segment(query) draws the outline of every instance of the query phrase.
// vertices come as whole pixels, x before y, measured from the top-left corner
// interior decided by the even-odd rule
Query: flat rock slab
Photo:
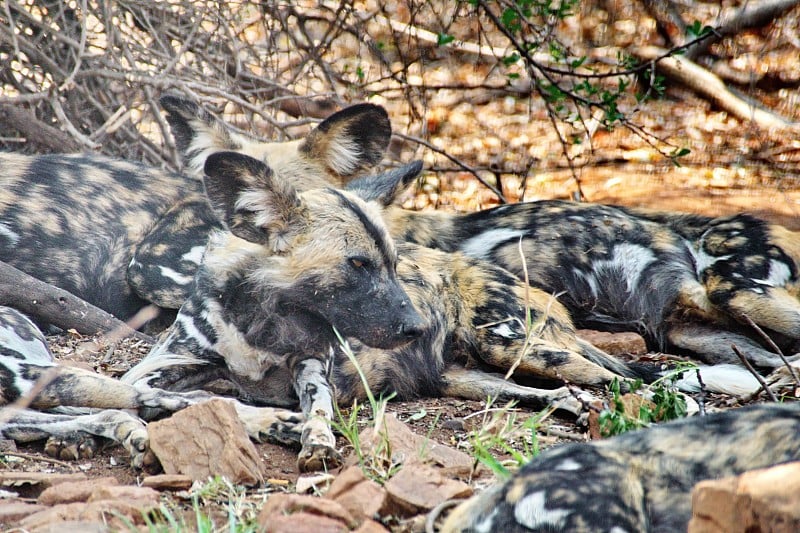
[[[385,506],[386,496],[386,490],[376,482],[366,477],[358,466],[351,466],[338,475],[331,485],[325,496],[341,505],[355,517],[362,522],[372,518]]]
[[[336,531],[349,531],[358,525],[356,519],[341,505],[334,501],[306,495],[277,493],[269,496],[258,515],[259,531],[285,531],[289,533]]]
[[[37,472],[0,472],[0,488],[16,492],[23,497],[36,498],[41,492],[50,487],[57,485],[61,483],[86,480],[87,476],[83,473],[65,474],[60,474]]]
[[[739,476],[699,482],[692,492],[692,516],[688,529],[690,533],[741,533],[761,531],[775,533],[792,533],[800,531],[800,462],[794,462],[769,468],[750,471]]]
[[[84,502],[88,500],[94,491],[103,486],[113,486],[118,485],[118,480],[113,477],[103,477],[78,481],[66,482],[47,488],[41,493],[37,499],[37,503],[50,506],[58,504],[78,502]]]
[[[380,514],[408,517],[429,511],[444,501],[457,498],[467,498],[473,494],[473,488],[463,482],[447,478],[443,475],[441,470],[427,465],[416,463],[410,463],[403,466],[384,486],[388,496],[386,505]]]
[[[422,436],[415,433],[405,424],[397,419],[394,414],[387,414],[383,419],[383,424],[376,433],[373,427],[369,427],[363,430],[359,437],[365,454],[380,454],[385,449],[391,449],[393,463],[419,462],[428,462],[442,468],[447,475],[460,476],[468,476],[473,468],[473,459],[465,453]],[[388,438],[388,448],[383,440]]]
[[[226,477],[235,484],[248,485],[262,484],[264,480],[262,465],[255,447],[249,438],[231,402],[220,399],[212,400],[191,406],[174,414],[170,418],[150,423],[148,429],[151,449],[161,463],[165,473],[185,475],[194,480],[205,480],[210,476],[218,475]]]

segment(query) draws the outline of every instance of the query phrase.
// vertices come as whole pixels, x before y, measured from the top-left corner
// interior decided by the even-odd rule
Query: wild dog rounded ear
[[[164,94],[159,101],[161,106],[167,112],[166,119],[169,125],[179,153],[185,164],[197,172],[201,170],[203,162],[201,158],[204,150],[237,150],[241,148],[241,143],[234,139],[223,122],[193,101],[174,94]]]
[[[360,171],[372,168],[382,160],[391,138],[391,125],[385,108],[372,104],[357,104],[349,107],[330,116],[316,127],[306,138],[299,149],[313,159],[323,161],[329,169],[341,176],[350,177]]]
[[[413,180],[417,178],[423,167],[422,161],[417,160],[378,175],[366,176],[351,181],[344,189],[356,194],[366,201],[374,201],[386,206],[392,203],[406,190]]]
[[[217,152],[206,158],[204,182],[207,198],[217,215],[233,234],[248,241],[264,244],[270,243],[276,252],[286,248],[287,235],[302,225],[302,206],[296,191],[289,185],[273,178],[273,174],[270,168],[262,162],[246,155],[234,152]]]

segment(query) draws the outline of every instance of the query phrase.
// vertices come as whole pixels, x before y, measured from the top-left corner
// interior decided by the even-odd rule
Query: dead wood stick
[[[732,343],[731,347],[740,360],[743,364],[751,373],[757,380],[760,384],[763,390],[764,390],[773,402],[779,402],[776,396],[766,383],[762,377],[758,374],[750,363],[736,345]]]
[[[800,4],[800,0],[763,0],[754,2],[750,1],[743,3],[741,8],[734,14],[725,18],[714,30],[712,35],[687,49],[686,57],[693,59],[706,54],[711,46],[725,37],[736,34],[745,29],[764,26],[794,7]]]
[[[644,61],[656,60],[656,66],[660,71],[674,80],[683,84],[697,93],[707,98],[726,111],[744,121],[752,121],[760,127],[765,129],[774,128],[779,129],[798,128],[798,124],[789,121],[770,111],[756,107],[733,93],[725,85],[720,78],[704,68],[686,58],[674,56],[667,56],[668,50],[653,46],[636,47],[632,51],[638,58]]]
[[[82,334],[95,334],[99,332],[124,331],[126,335],[149,342],[153,341],[151,337],[135,330],[113,316],[66,291],[43,282],[11,266],[4,262],[0,262],[0,305],[7,305],[36,318],[55,325],[63,329],[73,329]]]
[[[757,332],[780,358],[797,385],[800,385],[800,380],[794,368],[786,358],[782,351],[772,339],[772,338],[746,314],[742,314],[741,317],[751,327]]]

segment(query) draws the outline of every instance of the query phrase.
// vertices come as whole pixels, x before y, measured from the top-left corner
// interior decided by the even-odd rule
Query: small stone
[[[158,504],[160,499],[158,491],[148,487],[142,487],[130,485],[117,486],[113,485],[107,485],[96,488],[91,494],[87,502],[93,502],[109,500],[119,500],[134,504],[141,507],[147,507],[148,504]]]
[[[351,530],[341,522],[337,520],[327,517],[304,512],[300,512],[289,515],[272,515],[268,522],[258,522],[262,525],[259,531],[266,533],[343,533]]]
[[[214,399],[209,401],[193,405],[174,414],[166,419],[149,423],[148,428],[151,449],[161,463],[166,474],[184,474],[195,480],[204,480],[211,476],[218,475],[226,477],[235,484],[256,485],[263,483],[262,465],[255,447],[249,438],[231,402],[221,399]]]
[[[263,506],[258,516],[258,522],[262,527],[269,528],[277,517],[300,514],[326,518],[334,521],[346,530],[356,527],[357,523],[353,516],[341,505],[331,500],[306,495],[277,493],[271,495]]]
[[[403,466],[385,485],[388,496],[386,505],[380,514],[391,514],[406,517],[429,511],[446,500],[458,498],[465,498],[472,495],[473,489],[465,483],[444,477],[440,470],[427,465],[410,463]]]
[[[112,477],[102,477],[89,480],[62,483],[56,486],[47,488],[41,493],[37,499],[37,503],[44,505],[52,505],[77,502],[84,502],[88,500],[90,496],[98,487],[108,485],[118,485],[117,479]]]
[[[191,488],[193,481],[191,477],[189,476],[178,474],[162,474],[160,475],[154,475],[145,477],[142,481],[142,486],[161,491],[176,491],[187,490]]]
[[[351,466],[338,475],[331,485],[324,497],[335,501],[340,504],[354,516],[362,520],[373,518],[385,505],[386,495],[386,490],[374,481],[366,477],[358,466]]]
[[[450,419],[444,421],[442,425],[443,428],[455,431],[461,432],[466,431],[465,422],[463,418],[456,418]]]
[[[43,491],[48,488],[62,483],[76,481],[86,480],[87,476],[83,473],[67,474],[42,473],[32,472],[0,472],[0,486],[8,489],[12,489],[22,497],[35,498]]]
[[[592,330],[581,329],[577,331],[579,337],[589,342],[598,348],[611,355],[617,356],[622,355],[643,355],[647,353],[647,348],[646,343],[642,336],[634,332],[619,332],[615,333]]]

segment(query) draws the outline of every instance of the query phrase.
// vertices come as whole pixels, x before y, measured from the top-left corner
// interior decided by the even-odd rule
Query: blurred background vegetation
[[[95,151],[177,169],[181,166],[157,102],[166,91],[184,94],[243,130],[268,139],[293,138],[336,109],[365,100],[387,107],[395,134],[386,164],[424,158],[427,171],[406,206],[469,210],[522,199],[561,197],[713,212],[747,209],[760,210],[790,225],[800,211],[798,164],[800,157],[800,1],[596,0],[400,0],[392,2],[342,0],[241,2],[119,0],[4,0],[0,14],[0,149],[33,152]]]

